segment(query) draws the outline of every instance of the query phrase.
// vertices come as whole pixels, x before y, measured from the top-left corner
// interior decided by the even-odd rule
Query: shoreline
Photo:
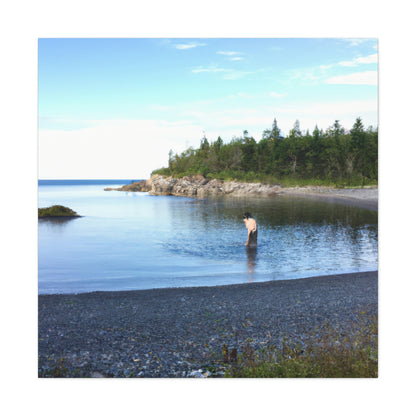
[[[223,372],[222,365],[218,360],[223,344],[240,352],[249,338],[255,347],[264,346],[268,341],[278,346],[284,337],[305,342],[310,331],[328,322],[343,329],[362,309],[377,314],[378,304],[378,271],[367,272],[221,286],[155,289],[112,292],[94,292],[75,294],[38,295],[39,377],[188,377],[221,376]]]
[[[339,203],[364,209],[368,209],[378,211],[378,187],[348,188],[340,189],[329,187],[318,186],[292,187],[284,187],[280,185],[270,185],[259,183],[250,183],[234,181],[224,181],[216,179],[207,179],[200,175],[191,176],[187,176],[180,178],[166,177],[161,175],[153,175],[150,179],[137,182],[117,188],[105,188],[104,191],[147,192],[151,195],[164,195],[181,196],[194,198],[219,197],[278,197],[291,196],[312,198],[324,200],[330,203]]]
[[[344,205],[348,205],[363,209],[368,209],[374,211],[378,211],[378,187],[371,187],[367,188],[347,188],[343,189],[327,188],[320,188],[318,189],[310,188],[303,190],[303,188],[288,188],[282,194],[304,197],[307,198],[323,200],[332,203],[339,203]]]
[[[96,290],[87,292],[65,293],[46,293],[38,294],[38,297],[58,297],[63,296],[67,297],[90,296],[108,294],[117,295],[137,293],[136,294],[155,291],[175,291],[188,290],[193,291],[215,289],[235,289],[237,290],[242,287],[247,285],[254,286],[267,286],[284,282],[292,282],[295,284],[302,281],[311,280],[316,280],[347,277],[369,273],[370,274],[378,273],[378,270],[367,271],[346,273],[336,273],[328,275],[322,275],[303,277],[291,278],[287,279],[269,280],[254,282],[222,284],[218,285],[194,286],[161,287],[142,289],[112,290]]]

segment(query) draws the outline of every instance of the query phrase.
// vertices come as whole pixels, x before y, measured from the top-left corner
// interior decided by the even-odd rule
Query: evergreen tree
[[[281,132],[277,125],[277,122],[275,117],[274,119],[271,131],[271,139],[276,140],[280,139],[280,134]]]
[[[257,145],[255,140],[253,137],[249,137],[247,129],[244,132],[244,137],[241,142],[242,158],[241,168],[244,172],[255,171],[257,168],[257,148],[256,150]]]
[[[302,134],[300,128],[300,124],[298,120],[296,120],[292,129],[291,131],[290,129],[289,136],[291,138],[297,138],[302,137]]]
[[[220,137],[210,144],[205,136],[200,140],[200,147],[196,150],[190,148],[178,155],[169,150],[169,167],[153,172],[156,173],[183,176],[197,173],[227,179],[258,180],[265,177],[271,178],[275,181],[287,177],[310,179],[324,179],[345,184],[356,183],[364,184],[378,179],[378,130],[370,127],[366,131],[360,118],[357,119],[349,133],[340,124],[338,119],[324,132],[316,126],[311,134],[303,134],[297,119],[287,137],[282,139],[275,118],[271,129],[265,130],[259,144],[245,129],[242,137],[233,139],[227,144]]]
[[[327,133],[328,136],[337,138],[341,136],[343,134],[345,134],[345,129],[340,125],[339,120],[335,120],[334,124],[330,127],[328,128],[326,133]]]
[[[219,154],[221,149],[223,145],[223,141],[220,136],[219,136],[217,140],[214,142],[213,147],[215,153],[218,154]]]

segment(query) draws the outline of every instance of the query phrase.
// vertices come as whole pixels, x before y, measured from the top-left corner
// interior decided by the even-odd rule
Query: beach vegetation
[[[328,323],[314,330],[308,337],[303,339],[284,338],[281,345],[269,344],[261,348],[256,348],[251,341],[247,340],[240,352],[235,363],[230,363],[227,367],[224,377],[254,378],[378,378],[378,329],[377,314],[373,315],[361,310],[348,327],[341,329],[333,326]]]
[[[220,137],[210,143],[204,135],[197,150],[191,147],[180,154],[169,151],[169,166],[156,170],[151,173],[178,177],[200,175],[211,179],[215,178],[227,181],[235,180],[247,182],[257,182],[287,186],[296,186],[317,185],[343,187],[377,185],[378,179],[378,129],[371,127],[365,128],[361,118],[357,118],[350,130],[344,129],[338,120],[324,131],[316,126],[312,133],[301,130],[300,123],[297,119],[287,136],[282,136],[275,118],[270,129],[264,130],[261,140],[257,142],[245,129],[241,137],[234,137],[227,143]]]

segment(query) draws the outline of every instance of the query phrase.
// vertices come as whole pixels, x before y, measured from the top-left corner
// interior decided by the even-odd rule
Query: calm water
[[[38,230],[39,271],[38,276],[39,293],[75,293],[102,290],[123,290],[186,286],[202,286],[296,278],[339,273],[378,270],[378,239],[377,212],[302,198],[286,197],[263,199],[220,199],[194,200],[189,198],[162,196],[151,196],[146,193],[109,192],[102,190],[107,186],[132,182],[128,181],[40,181],[38,207],[44,207],[56,204],[68,206],[85,217],[63,221],[40,220]],[[244,211],[250,211],[259,224],[258,248],[247,250],[244,245],[247,234],[242,218]]]

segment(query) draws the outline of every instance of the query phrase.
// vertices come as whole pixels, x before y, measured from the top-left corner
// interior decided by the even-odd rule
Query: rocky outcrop
[[[160,175],[153,175],[149,180],[138,182],[115,189],[113,188],[107,188],[104,190],[116,190],[130,192],[148,192],[152,195],[169,195],[202,198],[212,196],[213,197],[230,195],[235,196],[245,196],[256,195],[271,196],[281,193],[282,187],[278,185],[269,185],[257,183],[243,183],[234,181],[226,182],[216,179],[208,179],[200,175],[188,176],[180,178],[167,177]]]
[[[147,192],[151,190],[149,182],[151,180],[142,180],[144,181],[140,181],[129,184],[130,185],[125,185],[120,188],[106,188],[103,190],[108,191],[114,191],[135,192]]]
[[[61,205],[54,205],[49,207],[43,208],[38,208],[38,219],[53,218],[77,218],[82,217],[76,213],[76,212],[69,208]]]
[[[257,183],[246,183],[234,181],[225,182],[217,179],[207,179],[200,175],[188,176],[181,178],[176,178],[159,175],[153,175],[150,179],[137,182],[118,188],[107,188],[104,190],[115,190],[129,192],[148,192],[152,195],[169,195],[199,198],[225,196],[246,197],[255,196],[261,196],[266,197],[280,195],[290,195],[305,196],[331,201],[350,204],[362,208],[374,210],[378,209],[378,187],[335,189],[331,187],[319,186],[291,187],[287,188],[280,185],[272,185]]]

